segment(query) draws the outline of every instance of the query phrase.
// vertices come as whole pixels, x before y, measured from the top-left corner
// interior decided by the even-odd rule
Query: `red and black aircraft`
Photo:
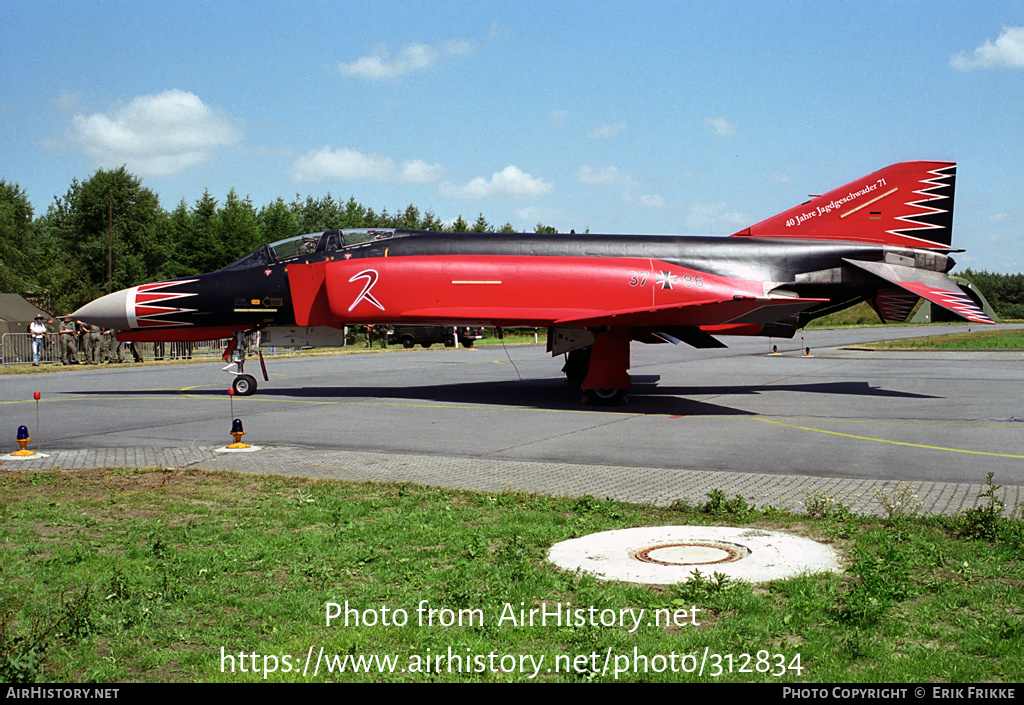
[[[696,347],[726,347],[714,336],[747,335],[787,337],[815,318],[866,300],[885,321],[906,320],[920,297],[974,322],[993,322],[946,273],[953,268],[951,241],[956,163],[919,161],[889,166],[726,237],[548,234],[439,233],[386,229],[326,231],[269,244],[216,272],[132,287],[97,299],[72,314],[81,320],[117,330],[121,341],[193,341],[234,338],[227,353],[236,367],[234,387],[237,394],[253,394],[257,380],[244,373],[245,333],[262,330],[265,344],[338,344],[342,327],[357,324],[426,324],[548,328],[548,351],[565,356],[568,381],[595,399],[615,399],[630,387],[630,343],[684,342]]]

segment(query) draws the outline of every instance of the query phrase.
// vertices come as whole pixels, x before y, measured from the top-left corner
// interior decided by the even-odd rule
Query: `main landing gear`
[[[233,339],[223,354],[223,360],[230,360],[229,364],[222,369],[235,376],[232,385],[233,392],[240,396],[248,396],[254,394],[257,388],[257,381],[255,377],[244,372],[244,367],[246,351],[245,331],[236,331]],[[260,361],[265,381],[268,381],[268,377],[261,353],[260,354]]]
[[[629,402],[624,389],[594,389],[592,390],[583,390],[583,396],[580,401],[584,404],[607,406],[624,405]]]
[[[566,363],[563,369],[569,386],[580,388],[583,393],[582,403],[598,405],[619,405],[627,403],[626,392],[631,386],[631,379],[627,371],[629,367],[629,348],[631,337],[630,328],[617,326],[596,333],[593,345],[569,351],[566,355]]]

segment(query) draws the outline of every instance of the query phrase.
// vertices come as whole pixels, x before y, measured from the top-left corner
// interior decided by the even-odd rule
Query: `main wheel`
[[[242,375],[237,375],[232,383],[232,387],[235,393],[240,396],[248,396],[254,394],[257,388],[257,381],[252,375],[244,374]]]
[[[624,389],[594,389],[590,390],[584,390],[583,403],[603,406],[620,405],[626,404],[627,402]]]

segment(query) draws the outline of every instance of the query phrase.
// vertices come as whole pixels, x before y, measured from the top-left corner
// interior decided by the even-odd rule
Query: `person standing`
[[[109,364],[116,361],[114,331],[108,328],[101,330],[102,340],[102,354],[103,362]]]
[[[89,326],[80,320],[76,321],[78,330],[78,343],[80,355],[80,360],[81,364],[91,364],[91,360],[89,340],[89,335],[90,331]]]
[[[29,325],[29,330],[31,342],[33,359],[33,366],[39,366],[44,339],[47,331],[44,321],[44,316],[38,313]]]
[[[88,342],[90,355],[90,364],[101,364],[102,360],[102,337],[101,328],[97,325],[90,325]]]
[[[78,364],[77,349],[75,343],[75,328],[69,315],[65,315],[62,319],[59,328],[59,347],[60,361],[65,365]]]

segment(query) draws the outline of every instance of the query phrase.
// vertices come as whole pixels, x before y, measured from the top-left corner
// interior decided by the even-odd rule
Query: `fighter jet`
[[[617,401],[630,388],[630,342],[687,344],[700,348],[726,347],[717,337],[735,335],[790,337],[811,320],[866,300],[885,322],[906,320],[921,297],[976,323],[994,322],[947,274],[954,265],[951,243],[956,164],[951,162],[919,161],[894,164],[725,237],[582,234],[496,234],[430,232],[389,229],[332,230],[270,243],[216,272],[136,286],[98,298],[72,314],[85,322],[116,329],[120,341],[191,341],[232,339],[225,354],[236,394],[255,393],[257,380],[244,372],[246,334],[261,330],[264,344],[340,345],[342,328],[361,323],[547,328],[547,351],[564,358],[567,381],[598,403]]]

